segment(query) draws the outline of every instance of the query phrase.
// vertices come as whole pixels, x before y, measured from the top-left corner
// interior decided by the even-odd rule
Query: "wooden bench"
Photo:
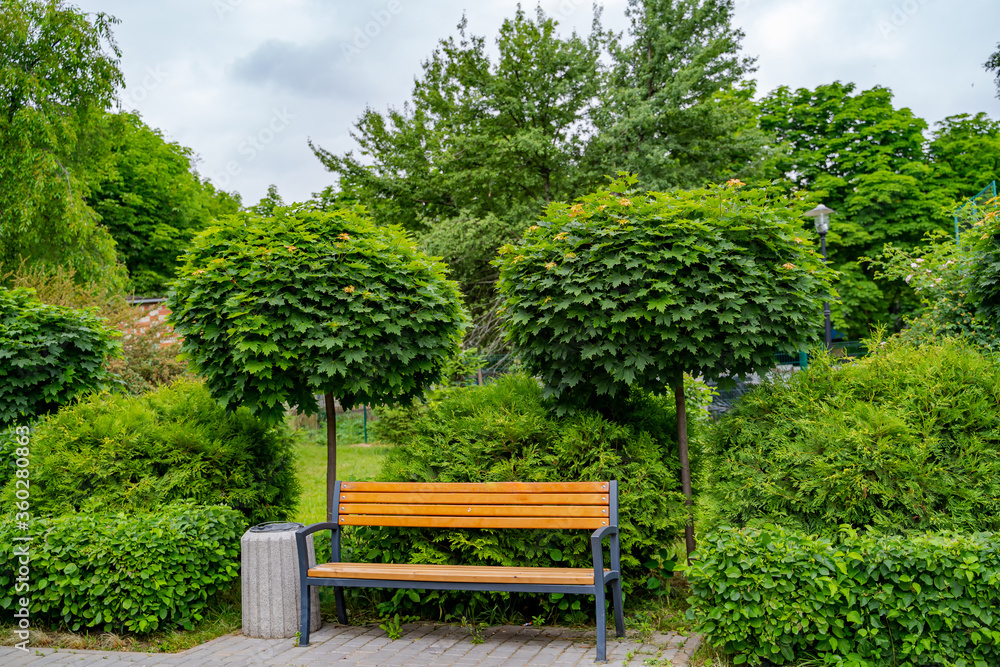
[[[393,483],[337,481],[333,521],[300,528],[296,535],[301,586],[301,647],[309,644],[310,586],[334,586],[338,622],[347,624],[342,587],[357,587],[579,594],[593,594],[596,600],[597,662],[606,660],[606,585],[611,584],[617,637],[624,635],[618,526],[618,491],[616,482],[506,483]],[[594,530],[590,538],[593,568],[561,568],[409,564],[350,563],[341,561],[340,527],[350,525],[440,528]],[[305,536],[322,530],[332,530],[330,562],[309,566]],[[609,536],[609,568],[604,567],[603,539]]]

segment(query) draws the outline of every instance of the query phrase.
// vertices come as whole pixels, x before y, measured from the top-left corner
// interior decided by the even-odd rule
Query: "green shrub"
[[[117,333],[89,309],[80,310],[44,304],[35,297],[32,291],[20,288],[12,290],[0,287],[0,428],[30,422],[33,418],[51,412],[89,391],[103,389],[109,384],[110,376],[104,365],[105,359],[118,353]]]
[[[4,485],[12,476],[16,468],[16,463],[17,433],[14,427],[4,429],[0,429],[0,486]]]
[[[781,664],[816,657],[824,664],[857,667],[888,665],[922,665],[985,666],[1000,663],[1000,534],[930,534],[914,536],[859,536],[849,531],[839,542],[771,526],[738,530],[727,527],[702,539],[694,561],[683,569],[692,590],[688,615],[707,643],[735,654],[734,664]]]
[[[92,396],[38,422],[31,440],[32,505],[36,515],[105,511],[148,512],[181,499],[191,499],[201,504],[224,504],[241,511],[250,523],[285,519],[296,505],[300,489],[295,473],[292,438],[283,427],[267,427],[245,408],[229,414],[215,402],[202,384],[189,380],[181,380],[138,398],[108,393]],[[8,485],[3,494],[5,504],[12,502],[13,489]]]
[[[702,489],[706,528],[718,524],[741,525],[770,522],[827,535],[843,524],[885,532],[916,530],[1000,531],[1000,366],[968,344],[951,340],[932,345],[913,346],[894,340],[870,344],[870,356],[842,365],[821,355],[811,361],[809,371],[766,382],[717,423],[708,441],[709,473]]]
[[[507,375],[486,386],[459,388],[440,401],[431,402],[415,411],[410,422],[393,430],[402,437],[388,454],[381,480],[421,482],[578,481],[619,480],[622,556],[625,592],[645,587],[651,571],[646,566],[660,549],[682,532],[685,523],[673,437],[675,430],[672,400],[634,392],[615,423],[589,410],[558,419],[548,407],[538,380],[522,375]],[[381,562],[448,563],[475,565],[518,565],[592,568],[588,531],[514,531],[374,528],[356,527],[346,542],[349,560]],[[513,606],[540,605],[544,614],[570,614],[570,620],[583,618],[588,605],[558,596],[539,598],[516,598]],[[425,605],[435,601],[458,617],[472,602],[501,599],[498,594],[441,592],[417,598]],[[402,607],[384,607],[384,613],[416,611],[408,597],[397,595],[394,602]],[[704,405],[691,407],[692,414],[705,414]],[[702,422],[695,420],[691,428],[696,434]]]
[[[0,607],[7,618],[20,609],[21,597],[30,600],[29,612],[33,626],[40,621],[63,626],[70,630],[95,629],[111,632],[145,633],[179,626],[190,630],[211,597],[238,577],[239,540],[245,526],[245,517],[228,507],[181,505],[161,508],[154,514],[136,516],[104,514],[83,514],[37,519],[33,522],[31,543],[13,541],[14,536],[23,534],[10,517],[0,520]],[[17,582],[20,559],[18,548],[27,544],[30,554],[28,582]]]

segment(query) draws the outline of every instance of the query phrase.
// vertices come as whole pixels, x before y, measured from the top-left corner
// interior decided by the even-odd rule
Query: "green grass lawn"
[[[298,470],[303,489],[299,504],[292,520],[308,525],[326,520],[326,434],[324,429],[312,431],[300,431],[299,441],[296,448],[299,459]],[[387,447],[382,445],[340,444],[344,440],[350,442],[356,438],[338,438],[337,457],[337,478],[343,480],[369,480],[375,478],[379,473]],[[341,429],[342,422],[338,419],[338,436],[347,429]]]

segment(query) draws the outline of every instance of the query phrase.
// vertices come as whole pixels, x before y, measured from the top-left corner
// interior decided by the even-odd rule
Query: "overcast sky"
[[[238,191],[246,204],[256,203],[273,183],[287,202],[306,199],[334,181],[308,148],[307,139],[337,153],[352,149],[351,127],[367,105],[379,110],[401,105],[410,95],[413,79],[439,39],[453,35],[464,11],[472,32],[493,39],[501,22],[517,9],[515,0],[358,0],[170,0],[162,2],[127,0],[76,0],[84,11],[110,13],[122,21],[115,29],[127,86],[122,106],[139,111],[147,123],[198,153],[198,170],[224,189]],[[982,66],[1000,40],[995,18],[997,0],[737,0],[735,23],[745,31],[745,54],[758,57],[758,91],[763,93],[781,85],[810,88],[836,80],[856,82],[861,89],[883,84],[894,92],[896,101],[932,124],[951,114],[983,112],[1000,119],[1000,105],[992,79]],[[558,19],[564,31],[589,32],[592,16],[591,0],[542,0],[543,9]],[[625,0],[611,0],[604,4],[604,26],[623,30]]]

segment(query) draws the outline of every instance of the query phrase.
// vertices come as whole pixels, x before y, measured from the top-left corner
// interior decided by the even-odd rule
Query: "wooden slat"
[[[464,483],[416,483],[394,482],[367,482],[341,481],[341,491],[404,493],[417,492],[446,493],[607,493],[609,489],[609,482],[546,482],[542,483],[520,482]]]
[[[529,493],[433,493],[421,492],[403,493],[379,492],[375,493],[345,492],[342,486],[340,496],[337,500],[341,503],[431,504],[435,505],[446,504],[473,505],[478,504],[509,505],[609,505],[609,497],[607,493],[601,494],[547,493],[543,494]]]
[[[414,527],[469,528],[519,528],[542,529],[596,529],[608,524],[608,519],[579,517],[571,518],[559,518],[525,517],[521,518],[501,517],[433,516],[366,515],[349,515],[340,517],[339,525],[356,525]]]
[[[537,506],[533,505],[424,505],[402,504],[339,504],[339,515],[361,514],[366,515],[476,516],[513,517],[600,517],[607,518],[609,510],[606,506],[582,506],[560,505]]]
[[[315,566],[308,570],[308,576],[313,577],[380,580],[479,583],[511,583],[565,585],[594,585],[594,571],[590,568],[549,568],[403,564],[328,563]]]

